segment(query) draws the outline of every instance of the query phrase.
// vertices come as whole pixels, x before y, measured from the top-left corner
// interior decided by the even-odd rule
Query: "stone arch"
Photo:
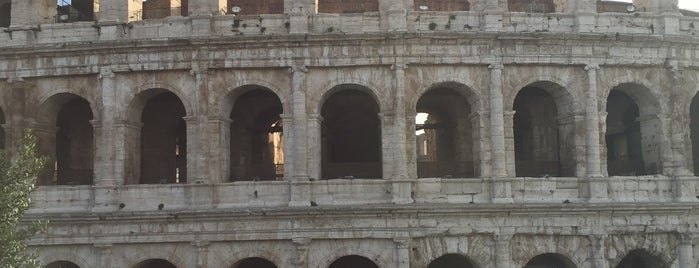
[[[225,267],[232,268],[238,268],[237,264],[246,259],[252,258],[256,258],[263,259],[272,263],[280,267],[282,267],[277,265],[282,263],[282,259],[280,259],[278,255],[266,250],[255,247],[250,248],[237,248],[234,254],[230,255],[226,255],[226,259],[221,261],[222,264],[225,264]]]
[[[229,169],[231,181],[250,180],[277,180],[283,177],[284,156],[283,151],[283,121],[281,117],[283,113],[283,105],[278,95],[268,88],[251,86],[238,91],[229,115],[231,122],[227,137],[230,142],[229,151]]]
[[[92,267],[86,260],[69,249],[61,249],[53,250],[48,251],[42,251],[38,258],[39,262],[43,265],[42,267],[46,268],[47,265],[57,262],[69,262],[74,264],[82,268]],[[47,252],[51,252],[47,254]]]
[[[663,167],[662,152],[663,148],[662,139],[665,127],[662,119],[664,115],[660,96],[655,94],[651,88],[639,83],[628,82],[617,84],[609,90],[606,100],[605,140],[607,171],[611,176],[661,174]]]
[[[316,100],[311,100],[307,103],[308,107],[314,107],[309,114],[319,114],[322,108],[329,97],[340,91],[345,90],[349,87],[353,87],[371,96],[377,104],[379,108],[379,112],[385,111],[385,105],[380,97],[382,94],[376,89],[379,87],[368,81],[352,78],[343,78],[334,80],[322,87],[319,87],[323,90],[321,96]],[[315,104],[312,103],[315,101]]]
[[[261,88],[273,92],[279,99],[282,104],[283,111],[291,111],[290,103],[288,102],[289,96],[278,86],[266,81],[256,80],[241,80],[233,86],[227,88],[219,98],[217,98],[214,107],[219,107],[218,115],[225,118],[229,116],[233,108],[234,102],[242,95],[252,90]]]
[[[187,111],[187,106],[180,96],[175,92],[162,88],[152,88],[141,92],[134,97],[128,109],[127,118],[124,122],[125,127],[127,164],[126,169],[127,174],[126,178],[127,184],[144,183],[150,184],[155,183],[179,183],[186,182],[187,176],[187,125],[184,119],[191,111]]]
[[[409,101],[408,106],[409,111],[416,111],[414,110],[422,96],[426,93],[433,89],[438,88],[450,88],[460,93],[468,102],[471,107],[471,112],[479,112],[484,109],[483,104],[483,98],[482,94],[471,86],[465,81],[453,79],[449,81],[445,81],[437,82],[425,85],[421,85],[420,87]]]
[[[475,268],[479,267],[473,260],[466,256],[461,254],[455,253],[449,253],[451,254],[446,254],[439,257],[433,260],[428,264],[427,268]]]
[[[672,261],[664,257],[664,255],[659,255],[642,248],[631,250],[624,254],[622,258],[616,262],[616,268],[670,268],[672,264]]]
[[[424,90],[412,109],[416,112],[415,135],[417,177],[475,177],[479,175],[478,163],[480,163],[480,148],[477,144],[481,137],[478,113],[479,99],[475,92],[462,84],[446,83],[438,83],[428,90]],[[417,120],[425,120],[418,124]]]
[[[135,268],[176,268],[179,267],[167,259],[155,258],[150,258],[141,261],[130,267]],[[183,266],[178,266],[181,267]]]
[[[346,255],[336,259],[327,267],[329,268],[348,268],[352,267],[373,268],[379,268],[378,264],[372,260],[366,257],[359,255]]]
[[[92,105],[88,100],[76,94],[63,92],[51,95],[42,101],[38,108],[37,123],[33,126],[36,131],[38,149],[43,155],[48,155],[53,164],[45,166],[39,177],[39,183],[45,185],[57,184],[62,185],[93,185],[94,169],[93,163],[94,149],[94,138],[92,122],[94,118]]]
[[[135,93],[131,94],[130,98],[124,106],[126,109],[123,114],[125,116],[123,119],[130,122],[140,122],[141,114],[148,100],[156,95],[165,92],[170,92],[176,95],[182,103],[185,110],[186,116],[190,116],[194,115],[194,108],[188,97],[181,88],[169,84],[157,82],[143,84],[137,87]]]
[[[571,90],[569,84],[565,81],[556,77],[550,76],[538,76],[538,78],[532,81],[532,80],[523,81],[517,84],[515,93],[507,95],[505,98],[505,104],[510,107],[514,107],[514,102],[521,90],[528,87],[538,87],[550,94],[554,99],[558,113],[562,115],[570,115],[580,113],[582,110],[582,104],[576,99],[576,95]]]
[[[43,266],[43,268],[81,268],[80,266],[72,262],[68,261],[56,261]]]
[[[575,176],[576,168],[576,127],[580,117],[576,118],[576,103],[573,95],[561,84],[554,82],[542,80],[527,84],[520,88],[512,101],[512,109],[515,111],[512,124],[515,156],[515,169],[517,177],[536,177],[543,176],[570,177]]]
[[[321,110],[322,119],[320,140],[321,144],[321,175],[322,179],[343,178],[382,178],[382,125],[380,116],[380,105],[375,96],[371,95],[368,88],[352,84],[342,84],[330,90],[331,95],[325,96]]]
[[[271,261],[264,258],[258,257],[249,257],[238,261],[229,267],[232,268],[277,268],[278,266],[274,263]]]
[[[560,268],[578,268],[571,260],[571,259],[564,255],[559,253],[545,253],[536,256],[530,259],[524,267],[525,268],[551,267]]]

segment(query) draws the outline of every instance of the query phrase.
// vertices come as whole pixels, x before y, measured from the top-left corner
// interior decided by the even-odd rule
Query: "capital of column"
[[[93,128],[98,129],[96,128],[101,128],[102,126],[102,121],[98,120],[89,120],[89,121]]]
[[[207,118],[204,116],[198,116],[194,115],[196,116],[188,116],[182,117],[186,124],[191,124],[199,122]]]
[[[292,243],[298,247],[305,247],[309,246],[312,240],[311,238],[307,237],[293,237],[292,239]]]
[[[412,239],[409,237],[396,237],[398,238],[393,238],[393,241],[398,249],[406,249],[410,248],[410,243],[411,245]]]
[[[124,127],[132,129],[140,129],[143,127],[143,123],[141,122],[136,122],[128,120],[121,119],[115,121],[115,126],[120,127]]]
[[[190,69],[189,74],[194,76],[199,75],[203,75],[208,74],[209,69],[208,66],[198,66],[194,65],[196,66],[192,66],[192,69]]]
[[[280,118],[284,121],[291,120],[293,120],[294,116],[293,114],[280,114]]]
[[[207,117],[209,122],[218,122],[230,125],[233,121],[233,120],[227,117],[221,116],[210,116],[208,117]]]
[[[101,79],[108,78],[113,78],[116,76],[111,68],[102,68],[99,73],[98,75],[98,79],[103,80]]]
[[[193,241],[195,242],[191,242],[191,245],[195,247],[196,247],[199,252],[203,252],[208,251],[208,246],[210,245],[210,241]]]
[[[595,70],[599,70],[600,68],[599,64],[595,63],[589,63],[591,64],[587,64],[584,68],[586,71]]]
[[[488,68],[492,70],[500,70],[504,69],[504,65],[501,63],[493,63],[489,65]]]
[[[392,65],[391,66],[391,70],[403,70],[407,69],[408,65],[409,64],[403,63],[396,63]]]
[[[319,114],[308,114],[307,119],[310,121],[317,121],[318,123],[322,122],[324,118]]]
[[[308,71],[306,65],[292,65],[290,69],[291,73],[307,73]]]

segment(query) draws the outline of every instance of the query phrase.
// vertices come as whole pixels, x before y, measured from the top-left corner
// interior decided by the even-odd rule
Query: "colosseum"
[[[575,0],[57,0],[0,0],[0,145],[13,151],[25,128],[35,129],[41,153],[50,157],[50,164],[42,173],[25,220],[50,219],[48,229],[29,241],[44,268],[512,268],[699,268],[699,150],[699,39],[695,37],[699,13],[679,9],[677,0],[636,0],[632,3]]]

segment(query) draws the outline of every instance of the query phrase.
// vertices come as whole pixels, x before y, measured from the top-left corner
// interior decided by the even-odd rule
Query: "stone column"
[[[596,64],[590,64],[585,67],[587,73],[588,87],[585,102],[585,116],[586,166],[586,176],[591,177],[602,177],[600,162],[600,151],[599,108],[597,82],[597,71],[601,68]]]
[[[290,34],[307,34],[309,31],[309,17],[316,13],[316,2],[313,0],[284,0],[285,11],[289,16],[290,20],[289,31]]]
[[[411,195],[411,182],[407,180],[416,178],[408,178],[407,164],[408,160],[407,151],[407,135],[409,135],[407,127],[406,109],[405,98],[405,71],[406,65],[402,63],[397,63],[392,66],[394,73],[394,93],[393,134],[389,142],[394,145],[392,146],[393,155],[392,159],[393,167],[390,177],[394,181],[392,187],[393,203],[397,203],[404,204],[413,202]]]
[[[99,265],[97,266],[104,268],[110,268],[112,267],[111,263],[112,257],[112,246],[114,245],[106,243],[108,244],[94,244],[94,246],[97,250],[98,251]]]
[[[594,29],[596,21],[595,17],[597,12],[597,0],[576,0],[574,1],[568,0],[567,3],[572,3],[567,8],[566,12],[570,13],[574,13],[576,17],[576,21],[575,21],[578,32],[592,32]]]
[[[29,27],[38,27],[38,24],[53,23],[57,12],[56,7],[56,1],[46,0],[34,0],[30,1],[24,0],[11,0],[11,19],[10,30],[17,29],[25,29]]]
[[[100,0],[99,11],[99,19],[100,23],[109,23],[126,22],[136,19],[129,17],[135,15],[131,13],[133,13],[140,9],[140,6],[135,6],[131,3],[129,3],[134,1],[114,0]]]
[[[694,268],[693,247],[693,235],[690,233],[681,234],[680,242],[678,246],[678,250],[679,268]]]
[[[608,184],[606,180],[602,179],[603,176],[601,163],[600,138],[600,123],[597,81],[597,71],[601,68],[596,64],[589,64],[584,68],[587,72],[588,88],[585,103],[585,127],[586,159],[586,176],[588,180],[589,202],[608,202]]]
[[[110,68],[102,68],[98,77],[101,83],[101,89],[98,91],[100,95],[101,114],[102,116],[101,120],[96,119],[93,124],[94,130],[95,149],[94,154],[94,176],[96,186],[113,186],[119,184],[117,180],[124,177],[117,177],[115,172],[116,162],[116,156],[119,149],[123,150],[123,147],[114,146],[117,138],[115,131],[115,116],[117,112],[116,95],[116,86],[114,81],[115,75]]]
[[[511,203],[512,201],[510,182],[506,180],[508,175],[507,168],[507,163],[505,141],[505,130],[503,105],[502,84],[502,76],[503,64],[493,64],[489,66],[490,72],[490,87],[489,91],[490,115],[491,146],[490,150],[492,158],[491,165],[492,174],[491,193],[491,198],[493,203]]]
[[[319,114],[309,114],[307,119],[308,135],[308,144],[314,144],[313,148],[308,148],[308,173],[312,181],[313,180],[322,180],[322,148],[322,141],[321,132],[323,117]]]
[[[605,242],[606,236],[600,235],[590,235],[589,237],[591,248],[590,248],[592,256],[592,260],[593,268],[606,268],[610,267],[608,262],[605,256]]]
[[[282,131],[283,159],[283,172],[284,180],[289,181],[293,180],[294,168],[294,159],[293,155],[295,146],[294,129],[294,114],[281,114],[283,133]]]
[[[210,243],[211,242],[205,241],[197,241],[192,243],[193,246],[196,247],[197,253],[197,259],[195,268],[204,268],[209,267],[208,262],[208,247]]]
[[[37,148],[39,152],[47,157],[47,165],[40,171],[38,178],[38,185],[56,185],[55,166],[54,166],[56,159],[56,133],[59,129],[53,124],[43,123],[34,123],[31,127],[34,131],[37,141]]]
[[[516,177],[516,164],[514,144],[514,132],[513,119],[516,111],[512,110],[508,110],[503,112],[504,127],[505,145],[505,154],[506,170],[507,176],[512,177]]]
[[[513,235],[505,234],[499,234],[495,236],[495,263],[494,267],[498,268],[503,267],[513,267],[511,264],[511,254],[509,246],[509,242]]]
[[[472,126],[476,129],[478,137],[474,137],[473,141],[474,145],[474,151],[477,147],[477,158],[473,160],[478,162],[474,162],[474,169],[476,164],[478,166],[477,173],[478,177],[483,178],[493,177],[492,173],[493,171],[490,164],[491,156],[491,152],[489,148],[492,148],[487,138],[490,133],[489,130],[488,121],[490,116],[488,111],[478,111],[472,115]]]
[[[386,23],[385,24],[384,30],[391,31],[396,31],[403,32],[407,31],[407,10],[406,1],[402,0],[379,0],[379,7],[381,18],[382,24]]]
[[[507,11],[507,0],[485,0],[482,30],[487,31],[498,31],[502,29],[503,25],[502,21],[503,19],[503,12]]]
[[[205,138],[199,134],[206,132],[207,118],[204,116],[188,116],[183,118],[186,124],[186,155],[183,157],[186,157],[187,179],[187,183],[203,183],[208,182],[208,177],[204,154],[204,149],[201,140]]]
[[[395,268],[410,268],[410,247],[411,239],[408,237],[402,237],[398,238],[394,238],[393,240],[396,246],[395,251],[394,263],[396,263]]]
[[[231,176],[230,171],[230,126],[233,120],[220,116],[212,116],[208,118],[208,139],[211,157],[209,160],[210,167],[209,174],[209,181],[212,183],[219,183],[228,182]]]
[[[297,257],[295,261],[295,267],[300,268],[309,268],[310,266],[308,262],[309,255],[309,251],[311,240],[310,238],[304,238],[292,238],[292,242],[293,242],[296,248]]]
[[[294,164],[293,181],[308,181],[310,174],[312,179],[320,179],[319,174],[309,173],[309,170],[316,159],[311,158],[313,153],[308,146],[309,144],[320,145],[319,141],[320,135],[314,136],[315,129],[308,128],[311,122],[308,117],[306,103],[306,76],[308,71],[305,66],[298,64],[292,67],[292,77],[291,81],[292,97],[293,130],[294,143],[293,152]]]
[[[121,184],[138,184],[140,179],[140,162],[141,154],[140,150],[141,146],[141,130],[144,125],[140,122],[133,122],[126,120],[120,120],[115,123],[115,140],[114,147],[121,149],[116,153],[114,173],[115,178],[122,178],[125,179],[119,183]]]

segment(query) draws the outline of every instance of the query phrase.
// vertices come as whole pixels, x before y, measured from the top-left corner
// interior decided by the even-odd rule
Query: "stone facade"
[[[699,131],[699,46],[694,32],[699,19],[680,15],[675,1],[655,0],[637,1],[638,13],[599,12],[595,0],[549,0],[550,9],[509,11],[505,0],[436,1],[432,10],[429,1],[380,0],[361,13],[346,13],[349,1],[335,1],[324,13],[323,1],[284,0],[283,11],[227,14],[232,1],[188,0],[186,15],[144,20],[131,15],[145,6],[141,1],[99,0],[99,22],[52,23],[56,12],[47,1],[11,0],[10,23],[0,31],[0,100],[3,147],[13,149],[24,128],[35,128],[41,151],[55,161],[42,174],[27,220],[49,219],[49,229],[30,241],[46,267],[278,267],[329,268],[350,267],[564,267],[568,268],[647,267],[685,268],[698,267],[697,226]]]

